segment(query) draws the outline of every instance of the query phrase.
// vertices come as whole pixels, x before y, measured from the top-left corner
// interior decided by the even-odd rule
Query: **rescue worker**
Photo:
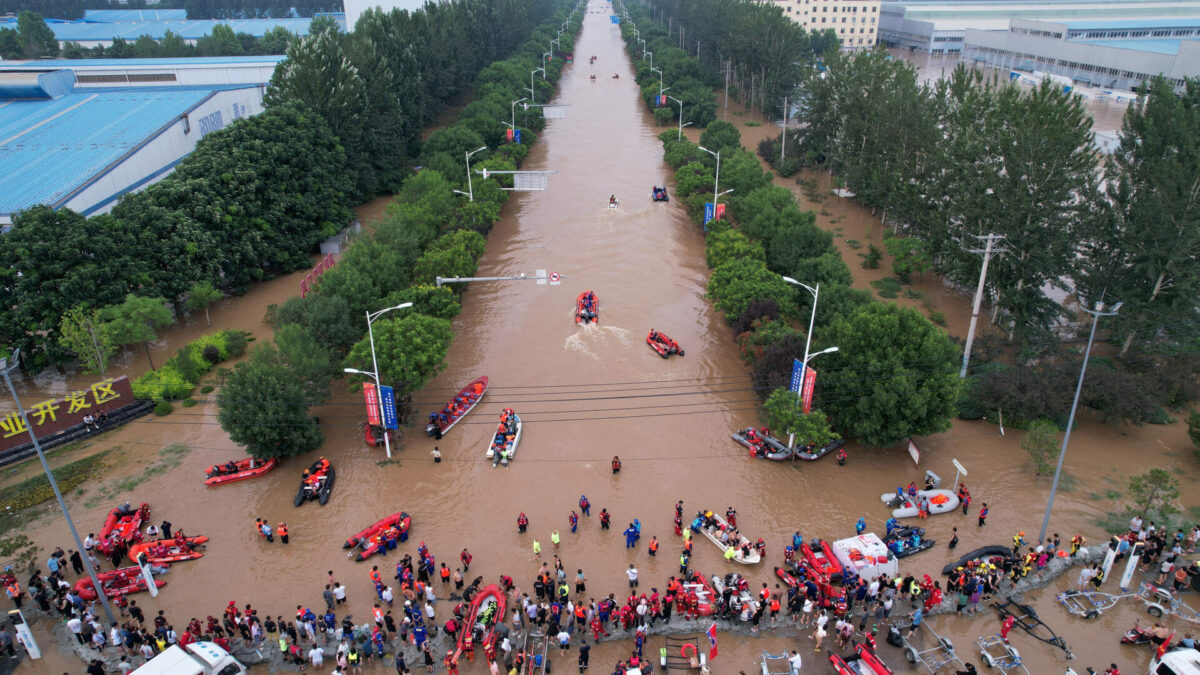
[[[618,456],[614,455],[611,464],[613,474],[616,474],[620,472],[622,465],[620,460]]]
[[[288,530],[286,524],[282,522],[279,522],[277,532],[280,538],[281,543],[285,545],[289,543],[289,539]]]
[[[519,533],[525,533],[529,522],[524,512],[521,512],[517,519],[517,524]]]

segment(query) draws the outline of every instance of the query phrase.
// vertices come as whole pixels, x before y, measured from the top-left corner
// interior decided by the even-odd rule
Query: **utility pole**
[[[960,379],[966,377],[968,365],[984,289],[987,270],[990,258],[994,254],[1004,253],[1008,249],[998,249],[993,246],[996,242],[1003,240],[1006,236],[990,233],[986,235],[971,235],[986,242],[986,246],[983,250],[973,249],[969,252],[983,255],[983,259],[980,276],[974,300],[972,313],[965,345],[962,364],[960,372]]]
[[[781,164],[786,158],[786,137],[789,114],[788,101],[788,97],[785,95],[783,102],[783,111],[784,115],[783,122],[782,142],[781,151]]]
[[[727,113],[728,107],[728,92],[730,75],[731,59],[726,61],[725,76],[724,106],[724,109]],[[725,115],[723,112],[723,119]]]

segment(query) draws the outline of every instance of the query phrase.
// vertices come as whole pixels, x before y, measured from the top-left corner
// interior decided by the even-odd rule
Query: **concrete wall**
[[[204,136],[241,118],[262,113],[263,86],[216,92],[185,116],[174,120],[157,134],[93,179],[68,199],[64,206],[87,215],[106,213],[114,207],[120,194],[142,189],[166,177],[181,160],[193,151],[197,143]]]

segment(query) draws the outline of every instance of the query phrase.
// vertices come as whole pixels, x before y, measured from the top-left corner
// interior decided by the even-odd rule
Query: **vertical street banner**
[[[811,413],[813,396],[815,387],[816,371],[810,367],[805,367],[804,379],[801,393],[801,397],[803,404],[803,412],[806,414]]]
[[[387,429],[398,429],[398,424],[395,406],[394,391],[393,387],[387,386],[381,386],[379,389],[382,406],[384,426]]]
[[[521,141],[521,129],[514,129],[514,142],[520,145]]]
[[[367,411],[368,423],[375,426],[381,425],[379,402],[376,389],[376,385],[372,383],[364,383],[363,388]]]
[[[790,385],[790,391],[798,395],[800,392],[803,382],[802,371],[804,366],[799,359],[794,359]]]
[[[715,215],[714,206],[712,203],[704,203],[704,212],[703,223],[706,224],[710,221],[714,219]]]

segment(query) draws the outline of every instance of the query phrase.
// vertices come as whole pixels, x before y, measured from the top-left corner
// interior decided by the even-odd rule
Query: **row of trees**
[[[963,67],[933,85],[919,85],[913,66],[878,51],[829,55],[825,73],[813,71],[801,89],[802,126],[793,133],[803,162],[833,171],[861,201],[877,210],[902,233],[917,240],[936,271],[959,285],[973,287],[980,271],[974,235],[1002,234],[1007,252],[991,260],[986,288],[994,310],[992,320],[1033,347],[1054,344],[1054,331],[1065,318],[1063,306],[1046,295],[1046,287],[1075,293],[1088,300],[1125,301],[1125,307],[1113,321],[1123,354],[1139,342],[1146,349],[1194,338],[1200,306],[1200,200],[1196,199],[1200,152],[1193,139],[1200,133],[1200,82],[1188,79],[1179,93],[1162,77],[1148,84],[1138,103],[1129,108],[1121,132],[1121,147],[1101,168],[1093,145],[1092,122],[1082,99],[1047,81],[1029,92]]]
[[[271,309],[268,319],[276,329],[274,342],[255,349],[250,358],[227,373],[217,396],[219,422],[235,442],[245,445],[254,457],[288,456],[316,449],[324,438],[308,408],[328,400],[330,380],[345,367],[373,371],[373,360],[364,318],[366,313],[408,302],[414,306],[382,317],[373,324],[374,348],[381,381],[395,389],[401,420],[406,415],[409,396],[442,369],[452,337],[450,320],[461,310],[457,291],[434,286],[436,276],[472,276],[484,251],[485,235],[499,216],[507,195],[497,177],[472,180],[473,201],[456,197],[453,190],[466,187],[465,154],[482,146],[496,148],[472,157],[472,169],[511,170],[519,166],[536,134],[523,131],[521,144],[505,143],[501,119],[508,117],[510,102],[522,98],[529,71],[538,66],[544,49],[568,14],[563,8],[534,30],[510,58],[488,65],[474,79],[475,100],[464,107],[456,124],[432,133],[416,156],[423,169],[407,178],[379,223],[349,246],[337,264],[324,273],[314,291]],[[538,100],[547,100],[562,70],[557,58],[538,87]],[[575,16],[559,40],[563,53],[570,53],[582,18]],[[324,34],[312,50],[332,50],[339,38]],[[539,114],[517,121],[538,129],[545,123]],[[363,124],[369,128],[371,122],[343,120],[344,125]],[[294,105],[290,100],[271,105]]]
[[[0,27],[0,58],[9,59],[30,59],[51,58],[59,55],[60,46],[52,31],[40,15],[29,11],[20,11],[16,29]]]
[[[170,58],[224,56],[280,55],[285,53],[288,46],[297,36],[282,26],[276,26],[260,37],[244,33],[235,33],[229,25],[217,24],[209,35],[202,37],[194,44],[189,44],[178,34],[168,30],[160,41],[144,35],[132,41],[118,37],[108,46],[85,47],[73,42],[63,43],[60,56],[69,59],[111,58]]]
[[[344,11],[342,3],[328,0],[188,0],[171,2],[153,3],[146,0],[122,0],[116,3],[105,0],[0,0],[0,15],[30,11],[46,17],[69,20],[81,19],[87,10],[172,9],[186,9],[188,19],[223,19],[309,17],[319,13]]]
[[[889,446],[906,438],[945,430],[954,414],[960,386],[954,372],[959,353],[953,342],[919,313],[871,300],[870,293],[849,289],[851,275],[832,242],[832,235],[816,227],[814,214],[800,210],[791,191],[773,184],[755,156],[743,148],[737,127],[724,121],[713,121],[702,134],[699,144],[721,155],[720,190],[732,188],[726,219],[706,223],[706,262],[712,270],[707,294],[733,327],[744,359],[752,366],[754,388],[767,400],[767,410],[772,426],[797,432],[803,440],[819,443],[830,436],[830,427],[851,434],[866,445]],[[676,194],[696,220],[702,218],[704,202],[711,200],[716,159],[688,140],[678,140],[675,130],[662,133],[665,160],[675,169]],[[800,414],[795,397],[788,390],[793,360],[803,355],[807,336],[793,325],[811,312],[813,297],[782,280],[785,275],[821,289],[813,337],[814,351],[835,344],[840,350],[821,359],[816,413]],[[639,26],[649,24],[642,8],[629,8]],[[640,45],[629,32],[625,37],[640,54]]]

